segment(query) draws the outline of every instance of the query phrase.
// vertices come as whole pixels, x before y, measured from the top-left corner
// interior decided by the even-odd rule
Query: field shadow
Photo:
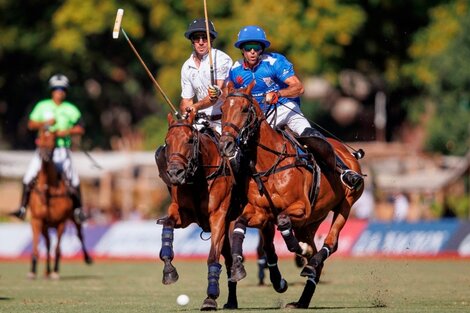
[[[13,298],[9,297],[0,297],[0,301],[3,301],[1,300],[5,301],[9,300],[13,300]]]
[[[62,281],[72,281],[89,280],[100,280],[104,278],[102,276],[92,275],[77,275],[75,276],[61,276],[60,279]]]
[[[384,307],[379,307],[372,305],[368,306],[345,306],[339,307],[341,306],[333,307],[320,307],[318,306],[310,307],[306,310],[340,310],[361,309],[369,309],[386,308]],[[286,309],[283,305],[282,307],[276,306],[278,307],[265,307],[261,308],[257,307],[256,308],[248,307],[244,307],[238,308],[246,311],[251,311],[255,312],[259,311],[276,310],[282,310]]]

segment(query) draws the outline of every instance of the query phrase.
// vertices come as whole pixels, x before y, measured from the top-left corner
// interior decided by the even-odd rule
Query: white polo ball
[[[187,295],[183,294],[182,294],[177,297],[176,301],[178,305],[184,306],[188,304],[190,299],[189,298]]]

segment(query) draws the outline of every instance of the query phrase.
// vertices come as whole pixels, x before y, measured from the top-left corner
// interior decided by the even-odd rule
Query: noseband
[[[199,152],[199,137],[198,132],[194,129],[192,125],[190,125],[183,123],[176,123],[169,126],[169,129],[173,128],[182,127],[189,127],[193,136],[192,150],[189,158],[182,154],[178,152],[174,152],[167,156],[167,162],[170,163],[172,158],[175,157],[182,159],[185,164],[186,171],[185,172],[185,178],[193,177],[197,170],[198,166],[198,161],[197,163]]]

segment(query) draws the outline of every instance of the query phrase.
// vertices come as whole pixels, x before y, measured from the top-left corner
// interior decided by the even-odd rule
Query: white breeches
[[[301,135],[303,131],[307,128],[311,126],[307,119],[303,115],[300,110],[297,104],[293,102],[289,102],[283,105],[279,105],[277,108],[277,117],[275,123],[273,123],[273,120],[276,115],[276,111],[271,113],[267,120],[269,124],[273,127],[278,126],[280,127],[286,125],[294,132],[298,135]]]
[[[80,183],[79,177],[72,167],[72,163],[70,155],[70,151],[66,148],[60,147],[54,148],[53,157],[53,161],[56,167],[59,171],[64,173],[67,180],[71,183],[72,187],[78,187]],[[41,167],[41,159],[39,155],[39,151],[36,150],[30,163],[26,173],[23,179],[23,184],[29,184],[37,175]]]
[[[201,118],[197,120],[199,122],[195,124],[195,127],[199,130],[200,130],[204,127],[201,123],[204,121],[205,121],[209,122],[210,126],[219,134],[221,134],[221,120],[218,120],[212,121]]]

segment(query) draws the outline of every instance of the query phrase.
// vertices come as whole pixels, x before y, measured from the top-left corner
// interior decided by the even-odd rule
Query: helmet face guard
[[[49,86],[50,90],[59,89],[67,90],[69,87],[69,80],[65,75],[61,74],[54,74],[49,80]]]
[[[192,21],[189,25],[187,30],[184,34],[184,35],[187,39],[191,40],[192,35],[197,32],[206,32],[206,25],[205,20],[204,18],[200,18]],[[209,20],[209,32],[212,39],[218,38],[217,37],[218,33],[216,31],[213,23]]]
[[[257,42],[261,43],[264,47],[264,48],[268,48],[269,47],[271,43],[267,40],[266,35],[264,31],[261,27],[253,25],[249,25],[251,26],[246,26],[242,28],[238,34],[238,38],[237,42],[233,45],[237,48],[241,48],[244,43],[249,42]]]

